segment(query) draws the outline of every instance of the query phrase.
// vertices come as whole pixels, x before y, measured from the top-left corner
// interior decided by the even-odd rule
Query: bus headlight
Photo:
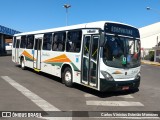
[[[105,71],[101,71],[102,75],[104,76],[106,80],[111,81],[113,81],[114,80],[112,76],[108,73]]]
[[[140,72],[136,75],[135,79],[140,79],[141,75]]]

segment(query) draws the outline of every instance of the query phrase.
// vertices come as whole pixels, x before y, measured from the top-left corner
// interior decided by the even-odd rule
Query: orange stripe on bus
[[[70,62],[72,61],[68,58],[66,58],[68,57],[64,54],[59,56],[43,61],[46,62]]]
[[[22,54],[27,57],[33,60],[33,59],[35,60],[37,59],[33,58],[34,57],[27,52],[28,51],[23,51],[23,53]]]

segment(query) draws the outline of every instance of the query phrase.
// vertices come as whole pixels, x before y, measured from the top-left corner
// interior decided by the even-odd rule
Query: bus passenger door
[[[14,39],[16,40],[15,43],[16,41],[15,45],[16,43],[15,48],[15,63],[19,63],[19,49],[20,43],[20,39]]]
[[[97,35],[86,35],[84,38],[83,56],[82,63],[82,83],[90,86],[95,87],[97,88],[98,86],[98,56],[99,36]]]
[[[34,52],[34,60],[32,61],[34,61],[33,65],[34,69],[40,70],[41,68],[41,50],[42,42],[42,38],[35,38],[34,50],[33,54]]]

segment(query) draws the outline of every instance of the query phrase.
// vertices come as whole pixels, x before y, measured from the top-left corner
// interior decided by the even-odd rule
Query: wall
[[[151,48],[155,47],[156,43],[157,45],[157,35],[158,37],[158,41],[160,41],[160,22],[150,25],[140,28],[139,28],[141,39],[141,45],[144,49],[146,48],[149,49],[147,48]]]
[[[142,58],[146,56],[150,50],[155,50],[154,47],[156,47],[157,43],[160,42],[160,22],[157,22],[159,23],[155,23],[141,28],[139,28],[141,40],[141,46],[142,50],[141,51],[142,55],[141,53],[142,57],[141,55]]]

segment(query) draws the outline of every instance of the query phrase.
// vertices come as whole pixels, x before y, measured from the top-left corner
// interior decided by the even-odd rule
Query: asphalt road
[[[30,69],[25,70],[21,70],[21,68],[15,65],[11,60],[11,56],[4,56],[0,58],[0,111],[60,111],[118,111],[160,111],[160,66],[154,66],[142,64],[141,73],[142,78],[140,87],[139,91],[131,92],[109,92],[101,93],[85,87],[80,85],[76,85],[72,88],[69,88],[62,84],[60,79],[56,77],[42,73],[37,73]],[[61,118],[65,120],[67,119],[78,120],[84,119],[85,120],[100,119],[99,117],[95,118],[91,117],[98,113],[86,112],[68,112],[73,115],[70,116],[75,116],[81,114],[89,117],[73,117]],[[52,117],[54,116],[46,118],[30,118],[31,120],[44,119],[61,119],[58,117]],[[115,119],[127,120],[131,118],[119,117]],[[13,119],[17,120],[19,118],[9,118],[5,117],[0,119]],[[104,118],[109,120],[114,119],[109,117],[108,118]],[[139,116],[138,119],[144,119]],[[150,120],[152,118],[144,118]]]

